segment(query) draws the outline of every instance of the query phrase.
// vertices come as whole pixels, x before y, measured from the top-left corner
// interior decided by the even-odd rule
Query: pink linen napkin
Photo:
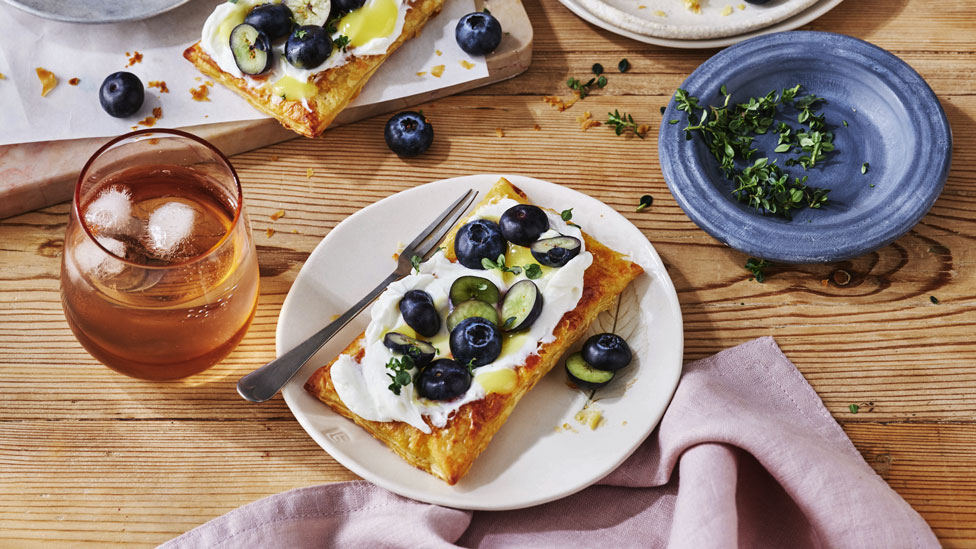
[[[211,521],[161,546],[166,548],[211,547],[667,547],[710,548],[739,547],[833,547],[860,548],[939,547],[939,543],[923,519],[871,469],[823,405],[819,397],[769,336],[686,365],[676,393],[658,428],[622,466],[592,487],[557,501],[527,509],[500,512],[464,511],[413,501],[362,481],[296,489],[260,500]]]

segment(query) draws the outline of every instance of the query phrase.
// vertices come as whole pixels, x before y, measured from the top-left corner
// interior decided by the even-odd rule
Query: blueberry
[[[333,11],[338,14],[350,12],[363,6],[366,0],[333,0],[332,5]]]
[[[582,248],[582,244],[580,240],[574,237],[566,236],[561,236],[539,240],[533,243],[530,247],[530,251],[534,259],[544,266],[555,267],[562,267],[579,254]]]
[[[434,131],[432,126],[421,113],[411,111],[405,111],[395,115],[388,120],[384,132],[384,137],[389,149],[401,157],[414,157],[426,151],[432,143],[434,136]]]
[[[495,50],[498,46],[502,37],[502,28],[497,19],[490,14],[482,12],[473,12],[462,17],[457,24],[455,31],[456,42],[461,49],[472,55],[485,55]]]
[[[319,66],[331,55],[333,48],[333,41],[328,32],[322,26],[306,25],[298,28],[289,36],[285,46],[285,57],[291,65],[301,69],[313,69]]]
[[[582,358],[595,369],[615,371],[626,366],[632,361],[632,352],[625,340],[619,336],[611,333],[601,333],[587,339],[582,348]]]
[[[100,88],[99,97],[102,108],[111,116],[120,118],[129,116],[138,112],[144,102],[145,94],[144,87],[140,79],[132,73],[126,72],[116,72],[105,78]]]
[[[489,321],[480,317],[470,317],[458,324],[450,334],[449,344],[454,359],[465,365],[471,363],[474,367],[486,365],[497,359],[501,352],[502,344],[501,334],[497,327]]]
[[[467,391],[471,384],[472,376],[468,368],[451,359],[439,359],[426,367],[419,373],[415,382],[418,393],[423,397],[433,400],[443,401],[453,399],[462,395]]]
[[[498,225],[492,221],[484,219],[480,219],[468,223],[461,227],[456,234],[454,246],[456,256],[461,264],[470,269],[484,269],[482,259],[487,258],[495,262],[499,255],[503,255],[507,248],[505,240]]]
[[[401,299],[398,306],[405,323],[419,334],[431,338],[439,332],[441,324],[441,319],[434,305],[432,297],[426,292],[422,290],[412,290],[405,293]]]
[[[230,35],[229,43],[235,62],[240,70],[245,74],[254,75],[264,73],[271,67],[273,54],[268,36],[250,24],[242,23],[233,28]]]
[[[286,36],[290,33],[292,25],[292,13],[290,9],[283,4],[277,4],[267,3],[256,6],[245,18],[244,22],[254,27],[265,34],[271,40],[277,40]]]
[[[542,209],[534,205],[520,204],[510,208],[503,213],[499,221],[500,230],[505,239],[517,245],[528,247],[549,229],[548,217]]]

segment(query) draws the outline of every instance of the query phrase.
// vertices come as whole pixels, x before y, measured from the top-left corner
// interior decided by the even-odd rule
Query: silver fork
[[[245,399],[252,402],[263,402],[273,397],[301,368],[317,351],[373,301],[389,284],[409,274],[413,267],[412,258],[417,255],[421,260],[425,260],[436,250],[436,246],[473,202],[479,192],[469,189],[412,241],[400,254],[396,269],[375,288],[337,319],[283,355],[241,378],[237,385],[238,392]]]

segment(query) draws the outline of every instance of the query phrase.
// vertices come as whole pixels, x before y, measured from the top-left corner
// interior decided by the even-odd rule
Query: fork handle
[[[364,309],[390,284],[403,276],[394,271],[393,273],[337,319],[283,355],[241,378],[237,385],[238,393],[245,399],[252,402],[263,402],[273,397],[302,367],[315,353]]]

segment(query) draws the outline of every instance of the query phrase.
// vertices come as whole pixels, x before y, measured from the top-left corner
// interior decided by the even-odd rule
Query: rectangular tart
[[[284,126],[304,136],[315,137],[321,134],[341,111],[354,99],[375,71],[395,50],[412,37],[419,35],[428,20],[439,13],[445,0],[410,0],[404,2],[407,8],[401,33],[383,55],[352,56],[349,62],[317,73],[311,78],[315,91],[304,102],[293,99],[280,99],[274,96],[271,85],[262,86],[253,84],[260,81],[260,77],[236,77],[224,71],[203,49],[199,41],[184,51],[183,56],[190,61],[204,74],[216,80],[238,94],[259,110],[275,118]]]
[[[318,369],[305,384],[306,390],[340,414],[355,422],[409,463],[453,485],[463,477],[509,416],[520,399],[547,373],[553,368],[571,345],[581,337],[598,314],[608,309],[629,283],[644,271],[641,267],[583,233],[586,250],[593,254],[593,261],[583,274],[583,292],[575,308],[565,313],[553,329],[554,340],[537,346],[536,354],[530,354],[524,363],[515,368],[517,380],[513,391],[506,393],[489,393],[484,398],[463,404],[448,420],[444,427],[438,428],[429,422],[431,433],[425,433],[413,426],[399,421],[380,422],[363,419],[350,411],[338,396],[329,371],[338,358]],[[473,210],[503,198],[510,198],[522,203],[528,203],[526,194],[502,178]],[[350,356],[358,363],[363,359],[365,337],[362,333],[341,353]],[[454,261],[453,243],[455,232],[469,220],[461,219],[445,241],[447,259]]]

